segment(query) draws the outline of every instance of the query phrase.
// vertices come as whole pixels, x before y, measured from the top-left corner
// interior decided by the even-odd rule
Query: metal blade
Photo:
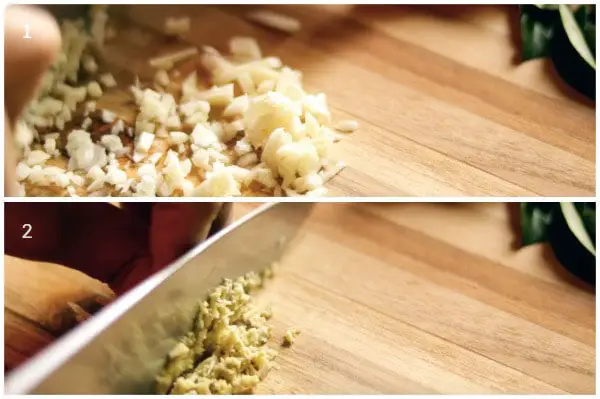
[[[268,204],[231,225],[194,249],[173,264],[150,278],[56,342],[7,377],[5,387],[6,394],[141,394],[154,392],[154,378],[163,366],[167,353],[182,335],[191,329],[195,306],[208,292],[225,278],[235,278],[253,270],[258,271],[279,259],[300,228],[311,209],[311,203]]]

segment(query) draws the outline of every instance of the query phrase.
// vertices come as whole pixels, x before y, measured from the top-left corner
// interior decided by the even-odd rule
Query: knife
[[[183,334],[191,330],[196,304],[213,288],[222,282],[222,278],[235,278],[251,271],[258,271],[279,260],[296,236],[312,207],[311,203],[274,203],[265,205],[230,225],[193,249],[171,265],[146,280],[38,354],[29,361],[12,372],[5,381],[5,394],[154,394],[155,377],[162,368],[168,352]]]

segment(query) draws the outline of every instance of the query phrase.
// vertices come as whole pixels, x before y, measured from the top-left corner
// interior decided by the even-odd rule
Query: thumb
[[[5,195],[12,196],[16,194],[16,180],[15,176],[16,154],[12,137],[12,131],[19,116],[28,102],[33,98],[44,74],[58,54],[61,43],[60,31],[53,17],[39,8],[18,6],[11,6],[6,9],[4,25],[5,33],[4,45],[5,87],[4,91],[5,105],[5,132],[4,183]]]
[[[44,74],[57,56],[61,46],[61,37],[59,28],[53,17],[45,11],[37,7],[21,6],[11,6],[6,9],[5,20],[5,58],[4,62],[5,68],[5,106],[8,118],[14,124],[27,103],[33,98]]]
[[[4,195],[9,197],[17,195],[17,185],[15,165],[16,165],[16,151],[12,137],[9,123],[6,117],[5,118],[4,126],[5,124],[4,146],[5,150],[4,165]]]

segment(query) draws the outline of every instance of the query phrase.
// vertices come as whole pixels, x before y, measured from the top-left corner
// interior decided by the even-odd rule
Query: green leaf
[[[595,99],[596,92],[595,87],[596,75],[595,70],[581,55],[573,45],[564,26],[562,24],[562,20],[559,20],[559,27],[554,31],[555,36],[552,42],[551,57],[553,63],[556,70],[563,80],[576,90],[590,98]],[[581,13],[587,9],[579,7],[577,17],[584,23],[589,23],[590,16],[585,16]],[[595,14],[594,8],[590,11]]]
[[[594,24],[590,24],[588,23],[584,28],[584,34],[589,47],[594,55],[594,59],[595,57],[596,41],[596,28]]]
[[[575,6],[559,5],[521,5],[520,10],[521,33],[522,43],[522,57],[523,61],[549,56],[552,60],[556,70],[563,80],[576,90],[590,98],[595,100],[595,5],[578,6],[574,13],[570,10]]]
[[[588,218],[591,213],[595,213],[595,205],[589,203],[581,204],[577,204],[563,203],[556,214],[554,222],[551,224],[549,232],[549,242],[556,257],[559,261],[569,272],[595,286],[596,274],[596,263],[595,250],[590,252],[589,248],[591,243],[586,224],[591,222]],[[595,231],[595,217],[591,229]],[[588,215],[584,217],[584,213]]]
[[[553,214],[556,204],[550,203],[521,203],[521,207],[520,212],[521,216],[520,220],[521,224],[522,240],[522,245],[525,246],[540,242],[548,241],[549,228],[553,220]]]
[[[581,216],[577,209],[573,203],[560,203],[561,210],[569,228],[574,236],[576,237],[583,247],[587,249],[591,254],[595,255],[595,248]]]
[[[586,5],[578,8],[573,15],[578,25],[582,31],[585,39],[588,46],[595,58],[595,51],[596,47],[595,42],[595,5]]]
[[[558,9],[558,5],[550,4],[534,4],[534,6],[540,9],[545,10],[556,10]]]
[[[522,57],[523,61],[545,57],[550,54],[550,48],[552,39],[558,18],[555,11],[543,9],[538,6],[520,6],[520,18],[522,46]]]
[[[596,218],[596,204],[593,202],[581,202],[579,203],[575,203],[575,206],[579,214],[582,219],[585,226],[587,232],[590,236],[592,242],[595,242],[596,236],[595,224]]]
[[[571,44],[577,51],[580,55],[591,67],[595,69],[595,59],[587,43],[583,33],[578,24],[573,14],[567,5],[559,5],[559,10],[563,26]]]
[[[535,243],[548,242],[558,260],[569,272],[595,286],[595,249],[594,245],[595,237],[595,203],[521,203],[521,227],[524,246]]]

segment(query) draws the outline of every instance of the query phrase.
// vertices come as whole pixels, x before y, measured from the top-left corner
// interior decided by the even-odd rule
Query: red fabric
[[[5,252],[10,255],[33,260],[57,263],[82,271],[90,276],[107,283],[118,293],[122,293],[182,255],[193,244],[191,240],[198,221],[198,204],[154,204],[148,203],[128,204],[121,209],[107,203],[5,203]],[[25,232],[24,224],[31,224],[30,239],[21,238]]]

